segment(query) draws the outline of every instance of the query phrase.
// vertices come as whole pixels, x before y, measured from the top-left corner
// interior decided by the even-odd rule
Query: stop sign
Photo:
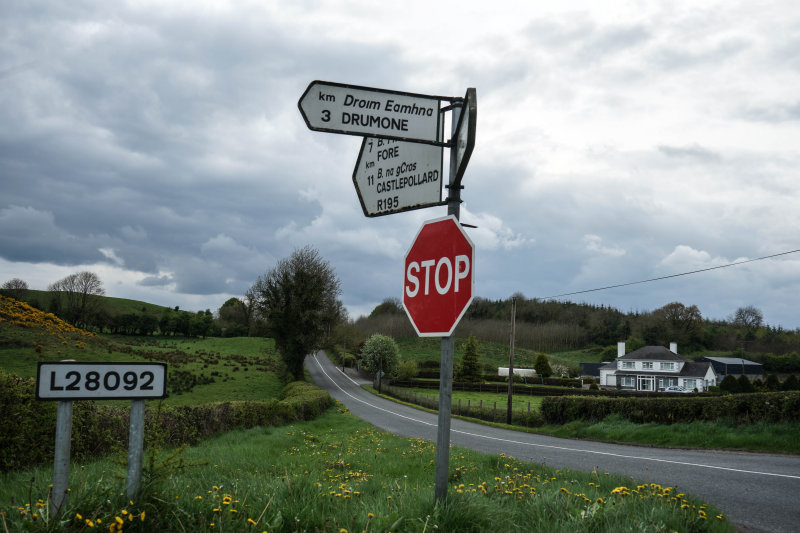
[[[451,335],[473,298],[474,275],[474,246],[453,215],[444,218],[428,221],[423,224],[405,257],[404,269],[403,306],[419,336],[431,336],[446,337]]]

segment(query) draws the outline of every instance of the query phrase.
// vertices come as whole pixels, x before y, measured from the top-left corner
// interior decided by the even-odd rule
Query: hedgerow
[[[168,447],[194,444],[202,439],[220,432],[263,426],[270,426],[311,419],[319,415],[334,402],[328,393],[309,383],[295,382],[287,385],[282,391],[281,398],[258,402],[224,402],[193,406],[164,407],[155,402],[146,404],[145,434],[148,444]],[[0,371],[0,471],[7,471],[46,463],[53,460],[56,417],[56,403],[34,399],[35,381]],[[80,461],[127,449],[129,426],[129,409],[114,407],[91,401],[74,401],[73,408],[71,458]]]
[[[563,396],[559,397],[545,397],[541,404],[540,410],[546,424],[562,424],[575,420],[588,420],[599,421],[610,415],[615,414],[636,423],[649,423],[668,424],[701,421],[731,420],[739,424],[745,424],[763,421],[768,422],[800,421],[800,392],[793,391],[706,397],[672,398],[647,398],[625,397],[616,398]]]

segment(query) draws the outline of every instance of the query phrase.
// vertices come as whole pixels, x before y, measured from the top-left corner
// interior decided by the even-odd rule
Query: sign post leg
[[[441,345],[440,378],[436,463],[435,486],[435,500],[439,501],[446,497],[449,477],[449,454],[452,396],[453,365],[455,333],[450,336],[442,338]]]
[[[435,501],[442,501],[447,495],[449,472],[449,458],[453,368],[455,332],[448,337],[443,337],[441,343],[440,384],[437,440],[437,448],[435,482]],[[458,165],[456,150],[451,147],[448,198],[448,215],[454,215],[458,221],[460,216],[461,186],[454,183]],[[457,107],[453,109],[451,120],[451,132],[455,135],[461,111]]]
[[[50,498],[50,506],[51,516],[56,516],[67,501],[70,464],[71,430],[72,424],[73,404],[72,400],[63,400],[58,402],[55,441],[53,483]]]
[[[141,480],[143,457],[143,444],[145,412],[145,400],[136,399],[131,401],[129,441],[127,485],[127,497],[132,500],[138,497],[141,486]]]

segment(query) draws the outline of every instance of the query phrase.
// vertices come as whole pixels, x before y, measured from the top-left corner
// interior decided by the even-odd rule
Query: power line
[[[538,297],[542,300],[587,293],[622,287],[646,283],[693,274],[740,265],[743,264],[767,259],[790,254],[800,252],[800,248],[789,251],[775,254],[747,260],[740,261],[722,265],[697,270],[638,281],[612,285],[598,288],[566,293],[544,297]]]

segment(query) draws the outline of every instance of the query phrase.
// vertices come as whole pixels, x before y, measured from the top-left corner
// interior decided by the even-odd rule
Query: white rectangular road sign
[[[441,144],[439,132],[441,127],[440,102],[444,97],[385,90],[330,82],[314,81],[308,87],[297,103],[308,128],[317,131],[386,138],[434,144]]]
[[[353,180],[365,215],[369,217],[380,216],[442,204],[442,147],[394,140],[365,137],[353,173]]]
[[[39,362],[37,372],[36,399],[44,400],[154,399],[166,397],[166,363],[96,362],[55,362],[49,363]]]

